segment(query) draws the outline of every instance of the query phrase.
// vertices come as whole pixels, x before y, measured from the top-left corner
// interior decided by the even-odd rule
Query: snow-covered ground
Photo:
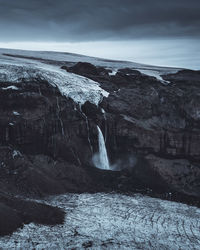
[[[155,70],[159,70],[164,72],[176,70],[179,70],[179,68],[162,67],[149,65],[142,64],[128,61],[123,61],[111,60],[100,58],[93,57],[82,55],[70,53],[62,52],[42,51],[35,51],[21,50],[5,49],[1,49],[0,47],[0,58],[4,57],[4,58],[8,56],[3,56],[3,54],[7,54],[18,55],[27,57],[31,57],[40,59],[56,61],[67,62],[75,62],[73,63],[82,62],[88,62],[98,66],[117,68],[125,67],[147,69]]]
[[[46,81],[53,86],[57,86],[62,94],[73,99],[77,103],[82,105],[87,101],[97,105],[101,101],[103,97],[108,97],[109,93],[102,89],[99,83],[85,77],[66,72],[56,65],[51,65],[34,60],[30,59],[18,58],[6,56],[0,53],[0,82],[7,82],[14,83],[30,81],[32,79],[38,79]]]
[[[19,230],[12,235],[0,238],[0,248],[5,249],[81,249],[87,246],[91,249],[162,249],[179,250],[200,249],[200,209],[190,206],[178,203],[156,199],[140,195],[130,196],[115,194],[110,194],[99,193],[95,194],[68,194],[49,198],[46,202],[52,205],[62,207],[66,212],[65,224],[52,227],[33,224],[26,225],[24,228]]]
[[[177,68],[174,68],[154,66],[125,61],[117,61],[98,58],[81,55],[69,53],[41,51],[34,51],[18,50],[4,49],[0,49],[0,62],[5,62],[6,61],[11,63],[15,62],[16,63],[36,64],[36,62],[41,62],[45,63],[45,59],[48,65],[51,60],[51,65],[54,64],[54,66],[59,64],[60,66],[61,61],[63,64],[66,63],[89,62],[97,66],[100,66],[111,69],[113,72],[117,72],[118,69],[127,67],[130,68],[135,69],[139,71],[144,74],[156,77],[160,81],[165,83],[162,78],[161,75],[172,73],[175,73],[181,69]],[[32,58],[32,60],[23,58],[16,58],[5,55],[5,54],[28,57]]]

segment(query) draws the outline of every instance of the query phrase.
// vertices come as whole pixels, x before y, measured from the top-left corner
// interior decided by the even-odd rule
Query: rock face
[[[94,152],[98,150],[98,145],[96,124],[98,121],[98,117],[102,116],[101,109],[92,104],[87,103],[81,107],[71,99],[61,95],[57,88],[53,87],[46,82],[41,81],[37,82],[32,81],[28,83],[15,83],[16,89],[9,88],[10,83],[2,83],[2,87],[0,90],[0,154],[1,163],[0,174],[1,178],[0,182],[1,190],[14,194],[35,195],[57,194],[67,192],[82,192],[107,190],[109,188],[113,189],[110,180],[110,175],[118,175],[118,173],[108,173],[108,180],[96,182],[96,178],[100,180],[105,174],[101,171],[95,169],[92,163],[92,157]],[[88,112],[91,117],[88,117]],[[117,179],[115,186],[117,185]]]
[[[0,100],[1,112],[0,122],[1,132],[1,171],[5,176],[9,175],[13,176],[13,180],[19,183],[19,187],[23,189],[30,188],[33,193],[35,189],[42,193],[59,193],[63,190],[61,183],[69,185],[65,178],[71,178],[71,186],[68,190],[77,191],[77,183],[84,188],[84,182],[87,182],[87,173],[81,166],[88,166],[91,154],[87,139],[88,135],[87,125],[84,114],[76,110],[80,108],[70,99],[63,97],[57,89],[44,82],[36,83],[32,82],[28,84],[17,84],[18,91],[14,91],[11,89],[0,91],[1,96]],[[16,179],[19,177],[28,184],[21,186],[21,181]],[[9,85],[5,83],[4,86]],[[56,183],[54,179],[57,179]]]
[[[113,164],[119,160],[121,160],[120,164],[124,167],[123,156],[139,159],[143,159],[142,163],[133,164],[134,166],[133,171],[136,177],[140,172],[140,179],[150,184],[152,178],[152,173],[156,174],[157,182],[161,181],[174,190],[200,197],[200,151],[199,147],[200,143],[200,103],[199,98],[200,76],[198,71],[184,70],[177,73],[163,76],[163,79],[169,84],[165,85],[153,77],[146,76],[135,70],[127,69],[121,69],[114,75],[110,76],[106,75],[102,76],[92,74],[92,71],[83,75],[101,83],[101,87],[106,89],[110,94],[108,98],[104,98],[101,107],[106,111],[106,124],[107,142],[108,148]],[[78,66],[82,69],[81,63],[76,66],[76,73],[82,74],[82,70],[78,71]],[[147,178],[144,169],[148,168],[148,174],[151,178]],[[72,71],[74,68],[70,66],[69,70]]]
[[[199,97],[200,81],[199,72],[186,70],[173,74],[163,75],[164,83],[151,76],[145,75],[136,70],[129,68],[119,69],[115,74],[109,69],[79,62],[73,66],[63,65],[61,70],[86,77],[99,83],[101,88],[109,92],[109,96],[103,98],[98,106],[88,101],[81,105],[69,97],[62,95],[57,87],[49,84],[45,79],[31,78],[29,82],[23,78],[15,82],[2,81],[0,89],[0,185],[3,194],[14,194],[38,196],[68,192],[76,192],[117,191],[130,192],[141,188],[152,189],[158,192],[174,192],[200,198],[200,104]],[[98,151],[98,137],[97,124],[101,129],[104,135],[112,171],[104,171],[95,169],[92,159],[93,155]],[[22,222],[16,215],[16,224],[20,226]],[[6,202],[2,202],[2,207],[8,206]],[[86,86],[88,81],[84,81]]]
[[[53,225],[60,224],[64,223],[65,214],[60,208],[53,207],[40,203],[28,201],[10,196],[7,194],[2,194],[1,192],[0,197],[0,236],[10,234],[18,228],[23,227],[23,225],[32,222],[38,224]]]

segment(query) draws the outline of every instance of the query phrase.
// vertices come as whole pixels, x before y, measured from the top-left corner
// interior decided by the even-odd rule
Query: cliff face
[[[144,75],[138,71],[129,69],[120,69],[116,74],[111,76],[100,68],[98,68],[95,73],[91,65],[78,64],[74,67],[66,68],[68,71],[83,75],[101,83],[101,87],[108,91],[111,94],[99,105],[105,110],[105,115],[104,122],[101,118],[102,123],[101,127],[104,128],[107,140],[107,147],[113,164],[117,163],[118,167],[122,168],[127,167],[132,167],[134,177],[139,178],[142,183],[152,186],[152,182],[162,183],[172,190],[200,197],[200,169],[199,165],[200,155],[199,147],[200,143],[200,103],[199,98],[200,72],[187,70],[182,70],[175,74],[163,75],[164,82],[160,82],[156,78]],[[83,74],[83,68],[87,68],[85,72]]]
[[[76,191],[79,185],[84,189],[84,178],[87,179],[87,175],[81,165],[88,165],[91,153],[87,141],[87,126],[84,115],[79,111],[76,110],[76,104],[70,99],[63,97],[57,89],[44,82],[31,82],[26,84],[20,83],[16,84],[18,90],[8,89],[0,89],[1,115],[0,122],[1,132],[0,136],[1,140],[1,160],[4,167],[0,170],[5,172],[4,174],[11,175],[13,181],[20,187],[25,188],[25,193],[27,188],[32,192],[37,192],[37,187],[39,192],[50,193],[63,192],[63,186],[69,185],[65,178],[74,178],[75,182],[69,190]],[[8,87],[10,83],[3,83],[4,88]],[[7,177],[10,182],[10,176]],[[81,172],[79,175],[76,171]]]
[[[200,105],[198,97],[198,92],[200,81],[199,72],[186,71],[164,76],[165,85],[153,77],[142,74],[138,71],[130,69],[121,69],[113,76],[109,70],[86,63],[79,63],[72,67],[61,67],[67,71],[81,75],[100,83],[102,88],[110,93],[108,97],[104,97],[98,106],[89,102],[79,105],[71,98],[62,95],[57,87],[52,86],[46,81],[37,78],[14,83],[6,82],[1,83],[0,96],[0,109],[1,115],[0,119],[1,165],[1,173],[3,177],[1,184],[3,190],[13,189],[23,193],[39,194],[60,193],[67,191],[78,192],[113,189],[120,189],[130,191],[137,187],[137,183],[151,188],[172,190],[191,195],[199,196],[199,185],[200,171],[199,164],[200,156],[199,152],[200,138],[199,126],[200,118]],[[107,173],[96,170],[92,162],[92,157],[98,149],[97,125],[101,127],[105,138],[112,170],[122,170],[121,174],[114,172],[108,174],[109,184],[100,179]],[[126,170],[132,173],[128,178],[126,175]],[[113,177],[113,187],[109,182]],[[96,178],[101,181],[96,183]],[[121,176],[125,175],[125,181]]]
[[[94,190],[99,190],[92,177],[92,173],[88,169],[91,164],[92,153],[88,141],[88,127],[86,117],[77,104],[72,99],[64,97],[57,88],[50,85],[46,81],[32,79],[30,82],[21,81],[16,83],[2,82],[0,90],[0,197],[0,235],[5,235],[11,233],[25,223],[33,222],[53,225],[57,223],[63,223],[64,219],[64,212],[59,209],[32,202],[25,201],[23,198],[14,197],[15,195],[36,197],[51,194],[58,194],[66,192],[82,192]]]

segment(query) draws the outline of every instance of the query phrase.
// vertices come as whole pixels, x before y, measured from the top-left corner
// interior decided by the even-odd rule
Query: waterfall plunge
[[[99,153],[95,155],[94,154],[93,161],[96,167],[102,169],[106,170],[110,170],[109,162],[106,148],[104,138],[101,130],[98,125],[97,128],[98,132],[98,136],[99,152]]]

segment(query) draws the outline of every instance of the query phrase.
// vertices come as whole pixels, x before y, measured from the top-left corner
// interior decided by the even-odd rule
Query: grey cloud
[[[169,1],[156,0],[70,0],[0,0],[0,41],[9,41],[14,39],[20,41],[38,40],[65,41],[80,41],[103,40],[107,39],[114,40],[157,37],[200,37],[200,0],[167,0]]]

